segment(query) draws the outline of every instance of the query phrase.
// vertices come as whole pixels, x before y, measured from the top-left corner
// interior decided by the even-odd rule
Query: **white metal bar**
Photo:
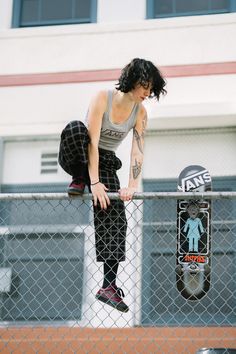
[[[185,192],[187,193],[179,192],[145,192],[143,193],[136,193],[132,198],[138,200],[155,199],[199,199],[197,200],[206,199],[236,199],[236,192]],[[84,200],[92,200],[92,194],[86,193],[81,196],[77,196],[72,198],[65,193],[0,193],[0,201],[21,200],[73,200],[77,199]],[[119,199],[119,193],[108,193],[109,199]]]

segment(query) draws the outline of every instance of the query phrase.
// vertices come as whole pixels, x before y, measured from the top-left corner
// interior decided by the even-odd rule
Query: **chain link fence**
[[[203,199],[212,201],[212,235],[211,284],[210,289],[204,297],[197,301],[190,301],[182,296],[176,286],[176,203],[184,195],[180,193],[149,193],[137,194],[133,200],[126,204],[128,227],[126,246],[126,261],[120,264],[117,285],[122,288],[126,296],[124,301],[129,305],[130,311],[124,314],[95,299],[95,294],[102,285],[102,264],[95,261],[93,217],[91,195],[70,199],[64,194],[0,194],[0,353],[104,353],[185,353],[194,354],[203,347],[222,347],[236,348],[236,192],[212,192],[210,193],[188,193],[185,199]],[[119,197],[115,194],[108,194],[113,200]]]

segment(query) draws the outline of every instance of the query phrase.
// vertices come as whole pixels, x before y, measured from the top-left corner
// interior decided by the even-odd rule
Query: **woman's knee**
[[[85,125],[82,121],[74,120],[72,121],[70,121],[66,126],[63,131],[64,132],[67,134],[71,134],[72,135],[80,133],[86,133],[87,135],[87,129]]]

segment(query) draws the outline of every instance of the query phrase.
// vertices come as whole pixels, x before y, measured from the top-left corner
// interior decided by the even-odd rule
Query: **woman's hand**
[[[110,204],[110,200],[106,192],[108,191],[108,188],[102,183],[100,182],[93,185],[91,185],[91,189],[93,196],[94,206],[97,206],[99,200],[100,205],[102,209],[107,209],[107,208]]]
[[[124,201],[130,201],[132,198],[135,192],[137,192],[137,188],[129,187],[125,188],[122,188],[118,191],[120,195],[120,199]]]

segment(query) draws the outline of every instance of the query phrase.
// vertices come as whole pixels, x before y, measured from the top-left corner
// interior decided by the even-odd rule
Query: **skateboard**
[[[212,190],[212,180],[210,174],[204,167],[197,165],[192,165],[185,168],[180,174],[178,180],[178,191],[183,192],[183,199],[177,201],[177,241],[176,264],[176,280],[177,288],[183,297],[189,300],[199,300],[206,294],[210,287],[211,255],[211,200],[192,199],[184,200],[184,194],[192,191],[197,192],[204,192]]]

